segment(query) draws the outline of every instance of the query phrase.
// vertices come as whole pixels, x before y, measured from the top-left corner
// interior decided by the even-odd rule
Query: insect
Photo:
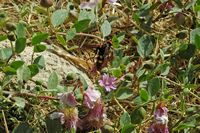
[[[96,52],[97,56],[96,61],[94,65],[93,71],[98,71],[100,72],[102,68],[106,67],[108,64],[110,60],[111,62],[112,57],[112,53],[111,48],[112,44],[110,40],[106,41],[104,41],[106,42],[102,45],[98,47],[97,46]]]

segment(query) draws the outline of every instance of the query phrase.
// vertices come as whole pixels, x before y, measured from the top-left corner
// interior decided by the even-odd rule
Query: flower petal
[[[60,103],[61,101],[62,103],[72,107],[76,106],[78,103],[76,100],[74,95],[72,94],[74,93],[61,93],[63,94],[59,94],[58,98],[60,99]]]

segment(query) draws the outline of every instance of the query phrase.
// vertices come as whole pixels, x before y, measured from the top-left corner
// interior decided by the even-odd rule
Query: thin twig
[[[9,132],[6,120],[5,115],[3,110],[2,109],[2,114],[4,122],[4,126],[5,126],[6,133],[10,133]]]
[[[13,92],[7,91],[3,91],[3,95],[4,94],[15,96],[28,97],[32,97],[41,99],[54,100],[58,100],[58,98],[50,96],[43,95],[39,95],[28,93]]]
[[[189,93],[200,101],[200,97],[194,93],[190,91],[189,92]]]
[[[123,112],[127,112],[126,111],[116,98],[115,96],[114,99],[114,100],[117,104],[123,111]]]
[[[76,33],[77,36],[85,36],[95,38],[101,40],[99,41],[104,41],[104,39],[98,36],[90,34],[84,33]],[[61,32],[57,32],[57,34],[64,35],[66,35],[66,33]]]
[[[157,77],[168,81],[169,82],[170,82],[177,86],[182,87],[182,85],[175,82],[165,77],[159,76]]]
[[[182,85],[175,82],[165,77],[159,76],[158,77],[166,80],[172,83],[177,86],[181,87],[182,89]],[[200,101],[200,97],[192,92],[190,90],[189,92],[190,94],[195,97]]]

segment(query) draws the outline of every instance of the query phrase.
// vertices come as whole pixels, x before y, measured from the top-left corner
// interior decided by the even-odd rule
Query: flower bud
[[[185,20],[185,15],[184,14],[180,12],[181,13],[177,13],[174,18],[175,23],[179,26],[183,26],[185,24],[186,18]]]
[[[12,33],[8,34],[7,36],[10,41],[15,41],[16,39],[15,40],[15,35]]]
[[[14,31],[16,29],[16,25],[10,22],[7,22],[6,25],[6,29],[9,31]]]
[[[66,105],[73,107],[77,105],[78,103],[76,100],[75,95],[74,97],[73,93],[63,93],[59,95],[58,94],[58,98],[61,100],[59,101]]]
[[[40,3],[40,5],[46,8],[48,8],[52,6],[53,4],[52,0],[41,0]]]

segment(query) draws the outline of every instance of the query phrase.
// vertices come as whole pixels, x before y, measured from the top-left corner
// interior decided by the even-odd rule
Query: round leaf
[[[40,43],[44,41],[48,38],[49,34],[47,33],[38,33],[34,35],[32,39],[32,44],[35,45]]]
[[[133,91],[131,89],[124,87],[120,88],[119,88],[116,93],[116,98],[121,100],[126,99],[132,96],[133,95]]]
[[[15,47],[15,51],[16,53],[20,53],[25,49],[26,45],[26,38],[18,38],[16,41]]]
[[[0,58],[1,60],[5,60],[9,59],[12,55],[12,49],[10,48],[3,48],[1,49],[0,50]]]
[[[76,31],[77,32],[81,32],[85,30],[89,27],[89,24],[91,20],[89,19],[83,19],[85,20],[81,20],[75,23],[73,27],[75,27]],[[74,32],[74,31],[73,30],[73,32]]]
[[[148,91],[150,95],[151,93],[151,97],[152,96],[156,95],[160,88],[160,79],[158,78],[153,78],[153,79],[149,81],[148,86]]]
[[[26,81],[29,80],[31,76],[31,72],[29,68],[25,65],[21,66],[19,69],[18,67],[17,73],[17,77],[19,81],[24,81],[22,80]]]
[[[41,44],[37,44],[39,45],[35,45],[34,48],[34,52],[42,52],[46,50],[46,46]]]
[[[70,28],[67,32],[66,37],[67,42],[68,41],[74,38],[76,34],[76,29],[74,28]]]
[[[45,60],[43,56],[41,56],[43,55],[39,56],[34,60],[34,64],[38,65],[38,67],[42,69],[43,68],[45,67]]]
[[[137,124],[141,123],[144,118],[146,114],[146,112],[144,108],[143,107],[139,107],[141,108],[134,110],[131,114],[131,121],[133,124]]]
[[[120,118],[120,126],[123,127],[126,125],[130,124],[131,123],[131,119],[129,114],[127,113],[129,112],[124,112]]]
[[[63,22],[64,24],[64,22],[68,16],[69,11],[65,9],[61,9],[57,10],[53,13],[51,17],[51,21],[54,27],[56,27],[62,24]]]
[[[149,99],[149,95],[147,91],[145,91],[147,90],[142,88],[140,91],[140,97],[142,101],[147,102]]]
[[[48,80],[47,87],[49,89],[55,89],[57,87],[58,83],[58,74],[57,76],[56,72],[53,72],[50,76]]]
[[[28,66],[31,72],[31,77],[35,76],[38,72],[39,74],[39,69],[37,65],[35,64],[30,65]]]
[[[110,24],[106,19],[103,24],[101,26],[101,31],[103,35],[103,37],[105,37],[109,35],[110,35],[111,31],[111,25]]]
[[[149,36],[145,35],[141,37],[138,42],[137,50],[140,56],[144,58],[145,57],[151,54],[152,52],[154,47],[153,40],[152,36]]]

